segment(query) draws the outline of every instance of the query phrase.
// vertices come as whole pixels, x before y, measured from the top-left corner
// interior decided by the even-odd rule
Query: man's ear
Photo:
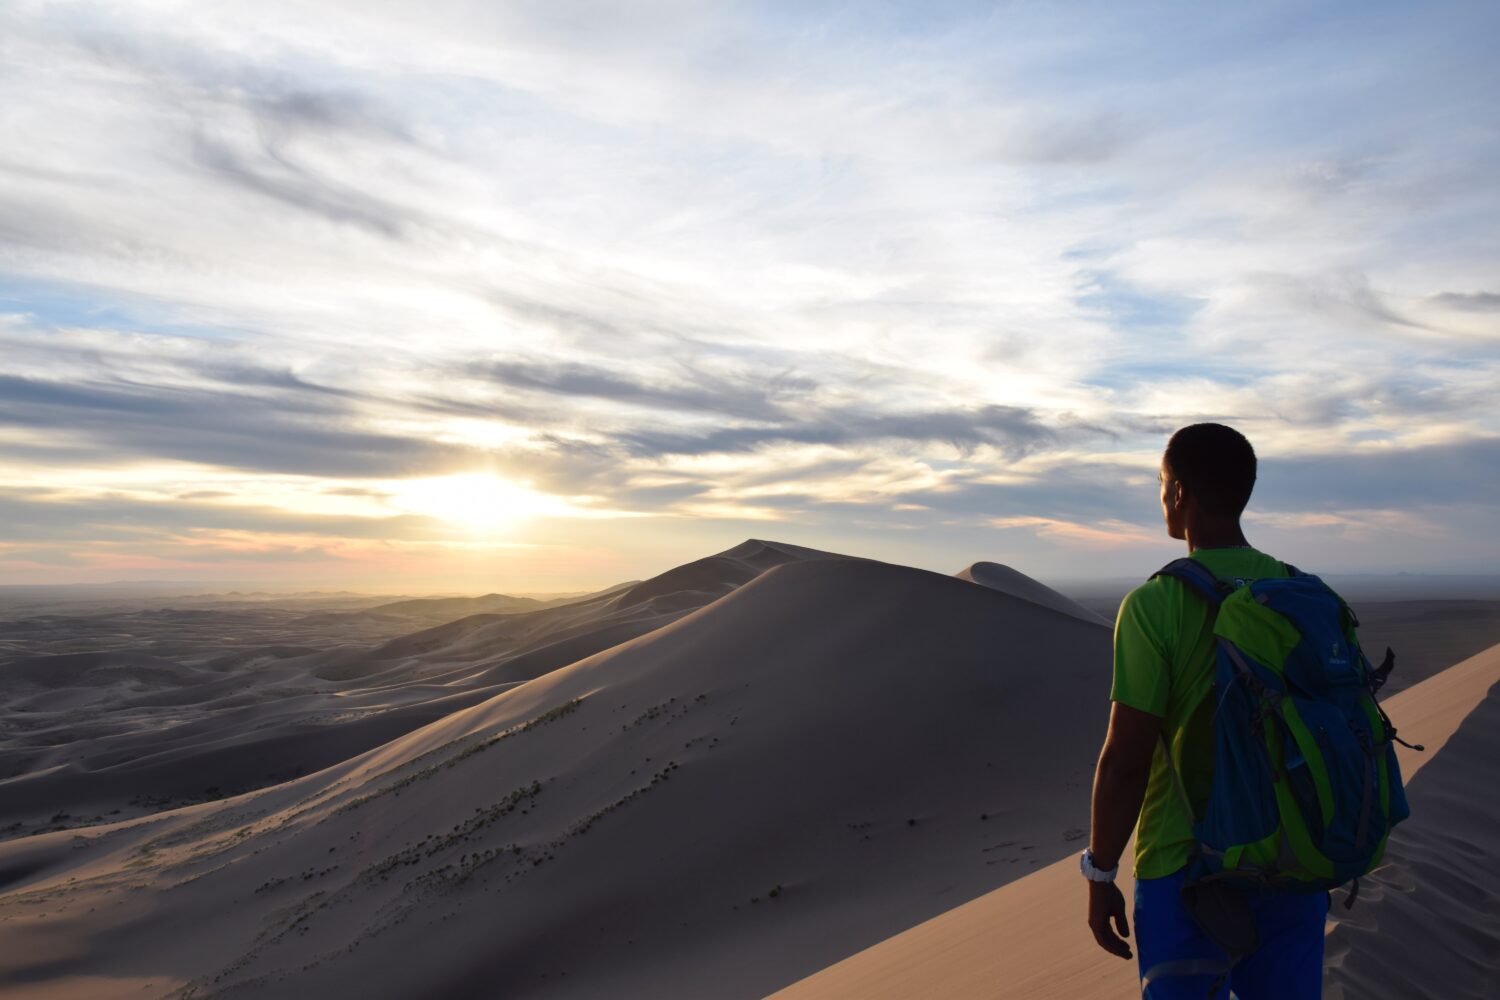
[[[1173,482],[1170,493],[1174,509],[1180,510],[1184,508],[1188,497],[1185,485],[1179,480]]]

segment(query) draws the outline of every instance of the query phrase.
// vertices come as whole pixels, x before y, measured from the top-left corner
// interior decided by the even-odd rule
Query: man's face
[[[1161,502],[1165,525],[1170,538],[1180,540],[1184,538],[1183,521],[1180,486],[1171,476],[1164,458],[1158,472]]]

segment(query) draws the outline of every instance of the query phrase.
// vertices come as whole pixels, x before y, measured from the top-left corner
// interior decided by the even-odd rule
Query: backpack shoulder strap
[[[1161,576],[1170,576],[1180,580],[1206,600],[1212,608],[1217,609],[1222,602],[1234,590],[1231,585],[1217,579],[1211,571],[1201,563],[1189,557],[1183,557],[1169,563],[1152,575],[1152,579]]]

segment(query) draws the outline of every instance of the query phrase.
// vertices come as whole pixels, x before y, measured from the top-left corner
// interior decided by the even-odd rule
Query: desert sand
[[[169,656],[121,646],[49,656],[26,650],[0,662],[0,997],[759,997],[789,986],[785,996],[1123,996],[1133,991],[1133,970],[1087,942],[1073,857],[1085,838],[1091,770],[1108,712],[1109,623],[1017,570],[982,562],[950,576],[755,539],[641,582],[566,602],[485,610],[470,604],[319,612],[337,642],[315,644],[319,622],[299,619],[306,645],[190,645]],[[1426,925],[1445,913],[1446,881],[1427,891],[1417,821],[1392,851],[1393,883],[1374,886],[1329,944],[1351,997],[1374,975],[1369,928]],[[1424,760],[1461,760],[1440,747],[1500,672],[1497,649],[1389,700],[1402,731],[1434,748]],[[1463,941],[1481,976],[1493,974],[1495,933],[1480,921]],[[408,616],[408,630],[355,642],[344,615],[366,615],[362,628]],[[1453,837],[1482,846],[1469,817],[1454,811]],[[1415,879],[1409,910],[1386,911]]]

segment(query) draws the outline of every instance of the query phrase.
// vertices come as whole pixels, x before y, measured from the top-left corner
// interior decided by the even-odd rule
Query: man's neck
[[[1237,519],[1231,522],[1224,522],[1189,525],[1185,533],[1189,553],[1204,549],[1247,548],[1249,545]]]

